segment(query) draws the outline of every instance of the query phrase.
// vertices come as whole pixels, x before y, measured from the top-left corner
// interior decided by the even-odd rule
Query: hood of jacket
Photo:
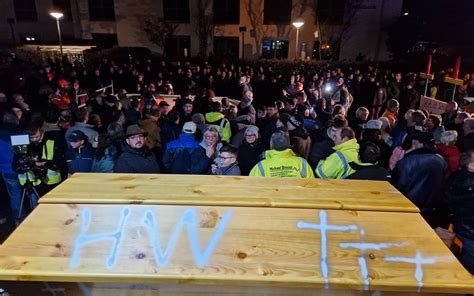
[[[299,137],[303,139],[307,139],[309,136],[309,134],[305,128],[297,128],[289,132],[290,137]]]
[[[222,113],[218,112],[209,112],[205,114],[205,120],[208,122],[215,122],[224,118],[224,115]]]
[[[352,139],[343,143],[333,147],[334,150],[339,151],[358,149],[357,150],[359,149],[359,144],[358,144],[356,139]]]

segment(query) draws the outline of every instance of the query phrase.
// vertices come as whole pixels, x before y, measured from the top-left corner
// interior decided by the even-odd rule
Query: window
[[[114,0],[89,0],[89,8],[90,20],[93,21],[115,21],[115,19]]]
[[[344,20],[344,16],[347,0],[318,0],[317,9],[317,14],[321,23],[332,24],[342,24],[343,20]]]
[[[214,24],[240,24],[240,0],[214,0],[213,12],[214,18]]]
[[[214,37],[214,51],[213,51],[215,56],[230,58],[239,58],[239,37]]]
[[[117,34],[99,33],[92,33],[93,43],[97,46],[101,48],[110,48],[118,45],[118,41]]]
[[[264,24],[269,25],[269,24],[280,25],[287,25],[291,24],[292,0],[265,0],[264,5]]]
[[[189,0],[163,0],[163,4],[164,18],[167,21],[174,21],[184,23],[189,23],[190,19]]]
[[[35,0],[15,0],[14,2],[13,0],[16,19],[19,21],[37,21],[37,14]]]
[[[280,40],[264,39],[262,45],[262,57],[264,58],[275,59],[287,59],[288,57],[288,50],[289,42],[286,40]]]
[[[58,9],[59,11],[63,12],[64,16],[64,19],[67,20],[71,21],[72,19],[71,7],[70,0],[52,0],[54,9]]]
[[[174,37],[167,38],[165,42],[165,44],[164,53],[166,57],[173,58],[185,56],[189,56],[190,54],[190,37],[188,36],[172,36]]]

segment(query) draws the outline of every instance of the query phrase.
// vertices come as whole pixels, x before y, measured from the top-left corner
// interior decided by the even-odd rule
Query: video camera
[[[28,154],[28,147],[30,144],[29,135],[25,134],[26,135],[14,135],[10,137],[13,150],[13,152],[17,161],[17,165],[15,167],[15,171],[18,173],[24,173],[30,171],[32,171],[37,178],[42,180],[46,177],[47,173],[47,168],[44,166],[37,166],[35,162],[41,162],[42,160],[35,158]]]

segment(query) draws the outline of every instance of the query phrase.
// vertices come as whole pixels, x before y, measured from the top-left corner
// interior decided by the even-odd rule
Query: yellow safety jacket
[[[34,172],[30,170],[24,173],[18,175],[19,181],[22,186],[26,183],[27,179],[31,181],[34,186],[41,184],[42,180],[41,180],[35,176]],[[61,182],[61,175],[59,169],[58,171],[47,169],[46,177],[43,181],[48,185],[52,185],[57,184]],[[42,159],[45,159],[49,161],[53,160],[54,156],[54,140],[47,140],[42,150]]]
[[[256,164],[250,173],[250,176],[258,176],[281,177],[315,178],[311,167],[304,158],[298,157],[290,148],[282,151],[272,150],[266,151],[265,155],[265,159]]]
[[[324,160],[319,161],[315,171],[317,175],[321,178],[326,179],[330,178],[333,179],[343,179],[350,175],[356,171],[349,165],[350,162],[354,162],[359,163],[358,153],[359,151],[359,145],[356,139],[352,139],[339,145],[333,147],[334,153],[329,156]]]

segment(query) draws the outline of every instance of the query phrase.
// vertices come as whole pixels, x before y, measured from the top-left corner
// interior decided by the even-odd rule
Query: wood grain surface
[[[474,292],[474,280],[418,214],[356,211],[238,207],[233,208],[200,206],[116,205],[40,204],[0,248],[0,280],[25,281],[151,283],[245,286],[319,288],[325,288],[322,245],[327,245],[327,275],[329,289],[363,290],[365,286],[360,257],[367,264],[368,289],[372,291],[397,291],[416,292],[420,286],[419,275],[423,275],[421,292],[454,293]],[[302,225],[322,224],[324,215],[328,224],[352,228],[345,231],[326,231],[326,244],[322,243],[322,231]],[[417,253],[432,263],[422,265],[418,273],[413,263],[387,260],[401,257],[414,258]],[[361,243],[366,244],[386,244],[390,247],[362,251],[342,245]],[[211,249],[206,258],[205,249]]]
[[[186,175],[172,175],[118,174],[75,174],[49,193],[40,199],[40,203],[81,203],[104,204],[149,204],[233,206],[258,207],[307,208],[360,210],[398,212],[418,212],[418,208],[387,182],[378,181],[336,180],[281,178],[245,177]]]

